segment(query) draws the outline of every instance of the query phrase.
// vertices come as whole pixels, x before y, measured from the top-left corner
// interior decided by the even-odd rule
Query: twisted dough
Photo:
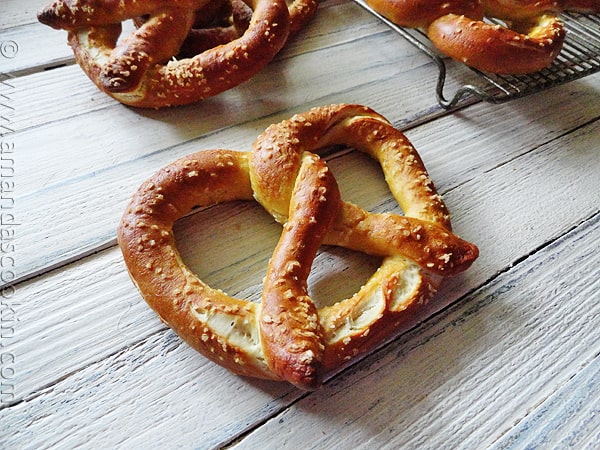
[[[432,297],[444,275],[457,273],[468,268],[478,254],[477,248],[451,233],[448,213],[433,185],[416,151],[403,135],[372,110],[356,105],[335,105],[313,110],[271,127],[256,140],[252,153],[223,150],[203,151],[178,160],[161,170],[142,185],[127,207],[118,230],[118,239],[129,273],[150,306],[193,348],[235,373],[248,376],[287,381],[303,389],[317,389],[326,374],[338,370],[358,355],[372,349],[393,336],[398,325]],[[193,208],[232,200],[255,198],[283,224],[282,234],[267,268],[261,305],[236,299],[208,286],[189,270],[179,255],[172,230],[173,222]],[[371,214],[341,200],[335,179],[323,161],[313,152],[334,143],[352,145],[380,160],[392,192],[407,215]],[[307,279],[316,252],[323,241],[383,256],[382,266],[355,295],[334,305],[317,309],[308,294]]]
[[[292,199],[304,152],[316,152],[325,147],[342,144],[362,151],[379,161],[391,191],[406,215],[372,214],[344,201],[323,242],[386,257],[380,269],[354,297],[317,311],[307,293],[306,283],[311,261],[293,254],[298,244],[277,248],[270,263],[264,285],[260,326],[263,349],[273,371],[279,376],[296,384],[313,385],[320,381],[319,371],[329,372],[388,338],[401,318],[399,313],[410,305],[427,301],[436,289],[439,276],[457,273],[466,269],[476,257],[477,249],[451,233],[448,211],[433,185],[417,152],[407,139],[384,118],[368,108],[358,105],[335,105],[313,110],[269,127],[255,142],[250,161],[250,175],[256,199],[284,226],[283,239],[287,232],[294,208]],[[313,361],[308,372],[306,361]],[[300,327],[304,322],[309,328]]]
[[[392,0],[366,0],[372,8],[398,25],[424,29],[429,39],[438,50],[456,60],[483,71],[501,74],[525,74],[538,71],[549,66],[561,51],[566,33],[562,23],[557,16],[560,12],[568,10],[591,13],[600,11],[600,3],[596,0]],[[488,23],[484,18],[502,20],[506,26]]]
[[[224,34],[212,41],[213,47],[204,42],[200,47],[192,31],[198,11],[208,7],[210,0],[57,0],[38,13],[38,19],[51,27],[69,30],[68,39],[78,63],[94,83],[103,91],[123,103],[135,106],[156,108],[190,103],[215,95],[246,81],[262,69],[281,49],[287,40],[291,29],[290,14],[285,0],[243,0],[253,12],[249,22],[239,14],[232,30],[222,30]],[[301,26],[316,11],[316,0],[298,0],[288,7],[293,11],[297,26]],[[131,34],[121,39],[122,21],[134,18],[140,27]],[[187,38],[183,59],[177,59]]]

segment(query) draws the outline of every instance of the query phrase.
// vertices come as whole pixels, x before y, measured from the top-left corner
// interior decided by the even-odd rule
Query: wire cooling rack
[[[448,109],[481,100],[493,103],[501,103],[542,91],[549,88],[579,79],[596,72],[600,71],[600,15],[588,15],[573,13],[565,13],[561,15],[567,32],[562,50],[551,66],[541,71],[525,75],[501,75],[486,73],[470,68],[468,69],[476,75],[475,80],[453,89],[451,94],[447,95],[448,58],[441,56],[421,30],[404,28],[393,23],[375,11],[362,0],[353,0],[358,4],[387,25],[431,58],[437,66],[439,73],[436,88],[436,94],[439,104],[444,108]]]

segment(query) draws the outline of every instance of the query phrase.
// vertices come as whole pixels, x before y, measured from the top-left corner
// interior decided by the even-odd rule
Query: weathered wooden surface
[[[73,62],[64,34],[36,23],[34,12],[46,2],[6,0],[1,7],[0,42],[8,53],[0,57],[2,108],[2,285],[0,360],[0,448],[286,448],[596,448],[600,428],[597,342],[600,337],[600,74],[504,105],[476,104],[450,114],[436,105],[434,91],[437,74],[432,62],[349,0],[322,1],[317,18],[256,78],[220,96],[195,105],[163,111],[141,111],[120,105],[98,91]],[[468,272],[449,280],[430,305],[391,342],[330,380],[321,390],[307,394],[284,385],[235,377],[192,351],[148,309],[128,277],[114,235],[126,202],[143,179],[181,155],[212,148],[248,150],[256,136],[268,125],[315,106],[342,102],[366,104],[386,116],[413,141],[452,213],[455,232],[478,245],[482,255]],[[186,263],[210,284],[238,297],[258,300],[265,267],[281,228],[257,205],[248,201],[203,209],[177,222],[176,235]],[[323,248],[308,281],[317,302],[330,302],[351,295],[377,267],[378,259],[341,249]],[[372,211],[398,211],[376,164],[360,153],[341,151],[326,156],[346,198]]]

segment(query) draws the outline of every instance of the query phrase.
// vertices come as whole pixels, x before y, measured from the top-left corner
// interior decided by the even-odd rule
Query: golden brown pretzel
[[[189,58],[220,45],[226,44],[240,37],[249,27],[253,11],[241,0],[210,0],[207,4],[195,11],[193,24],[177,53],[172,56],[176,59]],[[133,18],[134,25],[138,28],[142,27],[149,19],[149,14]]]
[[[590,9],[589,3],[598,0],[573,0],[569,6],[565,0],[436,0],[432,3],[426,0],[366,0],[371,7],[398,25],[425,29],[428,37],[437,49],[456,60],[483,71],[504,74],[523,74],[538,71],[549,66],[561,50],[565,39],[565,30],[556,13],[574,7],[576,2],[581,10]],[[492,24],[483,18],[503,20],[507,26]]]
[[[356,105],[334,105],[301,114],[268,129],[259,137],[251,153],[220,150],[199,152],[174,162],[146,181],[130,201],[119,227],[118,238],[129,272],[146,300],[162,319],[196,350],[237,374],[277,380],[286,380],[303,389],[313,389],[319,386],[325,375],[338,370],[359,354],[374,348],[393,335],[398,325],[431,298],[445,274],[457,273],[467,268],[477,256],[477,248],[451,233],[447,210],[433,186],[417,153],[403,135],[373,111]],[[177,250],[172,230],[173,223],[193,207],[254,197],[284,225],[281,237],[268,266],[261,305],[236,299],[206,285],[186,267]],[[341,201],[335,180],[323,161],[310,151],[332,144],[352,144],[380,160],[392,191],[411,218],[387,214],[370,214],[357,207]],[[323,241],[384,256],[382,266],[355,295],[334,305],[317,309],[308,294],[307,279],[316,251]]]
[[[81,0],[57,0],[38,14],[40,21],[53,27],[69,30],[69,41],[77,61],[94,83],[102,90],[123,103],[140,107],[161,107],[190,103],[218,94],[247,80],[259,71],[276,55],[286,42],[290,29],[290,14],[285,0],[243,0],[254,11],[248,28],[236,39],[188,58],[177,60],[171,59],[178,54],[196,19],[195,12],[205,6],[210,0]],[[146,16],[146,21],[131,35],[120,40],[122,20]],[[299,0],[301,5],[313,0]],[[289,8],[301,8],[297,4]]]
[[[437,193],[418,154],[409,141],[384,118],[370,109],[359,105],[333,105],[329,107],[318,108],[271,126],[256,140],[251,158],[250,173],[256,199],[281,223],[286,223],[291,197],[303,152],[317,152],[324,147],[342,144],[363,151],[380,162],[392,193],[404,211],[406,216],[387,214],[370,214],[354,205],[344,202],[326,239],[327,243],[386,257],[382,266],[361,291],[351,298],[319,310],[318,317],[323,330],[303,333],[305,346],[315,359],[319,360],[324,373],[333,371],[348,360],[388,338],[395,328],[393,322],[401,320],[398,313],[413,303],[426,302],[437,287],[437,277],[465,270],[477,256],[477,249],[451,233],[449,215],[441,198]],[[286,298],[289,282],[285,269],[291,258],[280,257],[275,253],[265,279],[260,327],[264,351],[273,371],[283,378],[296,377],[294,368],[301,367],[306,354],[298,350],[297,340],[287,340],[286,330],[290,328],[289,319],[294,323],[300,321],[297,317],[288,318],[289,311],[300,301],[302,305],[298,310],[315,316],[314,306],[308,296]],[[414,271],[418,287],[400,300],[406,283],[403,273]],[[304,262],[293,268],[299,270],[310,270]],[[380,292],[384,285],[390,292]]]
[[[501,74],[525,74],[535,72],[548,67],[561,51],[565,37],[565,30],[562,23],[556,15],[544,15],[512,22],[511,29],[502,26],[468,18],[464,16],[446,15],[436,20],[429,26],[427,34],[432,43],[443,53],[474,68],[484,71]]]
[[[241,375],[271,379],[281,379],[269,369],[260,341],[258,322],[260,305],[232,298],[204,283],[188,269],[180,258],[172,231],[173,222],[196,206],[208,205],[235,200],[251,200],[253,194],[248,168],[248,153],[223,150],[215,150],[196,153],[176,161],[160,171],[143,184],[132,199],[121,221],[118,238],[130,275],[148,303],[167,324],[191,346],[210,359]],[[307,190],[317,192],[320,186],[328,191],[325,202],[299,203],[304,208],[314,208],[306,212],[308,216],[334,216],[339,195],[335,186],[335,182],[319,158],[309,155],[305,159],[303,173],[307,176],[297,192],[299,196],[306,195]],[[304,224],[319,234],[318,228],[326,228],[329,222],[325,221]],[[323,171],[325,178],[317,177]]]

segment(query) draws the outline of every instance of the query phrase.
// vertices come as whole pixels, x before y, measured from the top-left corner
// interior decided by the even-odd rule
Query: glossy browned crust
[[[193,57],[195,55],[220,45],[224,45],[242,36],[249,27],[253,11],[241,0],[212,0],[209,4],[196,13],[196,19],[177,55],[177,59]],[[315,15],[318,5],[317,0],[296,0],[292,2],[288,1],[290,26],[290,37],[305,27],[309,20]],[[138,24],[142,24],[145,20],[138,20]]]
[[[123,103],[137,107],[156,108],[192,103],[218,94],[248,80],[266,66],[285,44],[291,31],[298,31],[312,16],[317,8],[316,0],[297,0],[288,6],[285,0],[244,0],[252,12],[250,20],[246,10],[238,4],[231,26],[195,30],[191,27],[198,22],[196,11],[207,7],[208,0],[169,1],[165,0],[133,1],[101,0],[57,0],[37,14],[40,21],[50,26],[69,30],[68,39],[78,63],[90,78],[101,90]],[[129,36],[119,39],[122,20],[137,19],[139,28]]]
[[[556,16],[547,15],[536,17],[530,21],[516,22],[512,23],[512,29],[473,20],[463,16],[447,15],[436,20],[428,28],[427,35],[435,46],[442,52],[456,60],[482,71],[503,74],[526,74],[541,70],[549,66],[561,50],[565,36],[564,26]]]
[[[176,161],[158,172],[142,185],[127,207],[118,230],[118,239],[129,273],[146,300],[162,319],[196,350],[235,373],[248,376],[287,381],[302,389],[316,389],[325,376],[339,370],[359,355],[371,350],[393,337],[399,325],[414,315],[435,293],[444,276],[466,270],[478,255],[478,248],[451,233],[448,211],[433,185],[414,147],[380,115],[360,105],[333,105],[315,109],[269,127],[256,141],[250,153],[221,150],[199,152]],[[195,207],[240,199],[257,199],[284,227],[268,266],[260,305],[232,298],[206,285],[185,266],[176,247],[172,230],[173,222]],[[376,158],[381,164],[390,188],[407,215],[372,214],[341,200],[336,181],[324,162],[314,153],[329,145],[350,145]],[[308,294],[307,280],[317,251],[323,241],[382,256],[382,266],[355,295],[336,304],[318,309]]]
[[[146,0],[142,1],[136,0],[55,0],[43,8],[37,15],[39,21],[56,29],[62,29],[69,30],[92,26],[100,26],[110,24],[120,23],[128,19],[170,9],[181,9],[194,11],[204,7],[211,0]]]
[[[257,200],[281,222],[285,221],[291,191],[293,187],[302,151],[316,152],[330,145],[345,145],[362,151],[379,161],[392,193],[405,213],[405,216],[369,213],[356,206],[345,202],[325,240],[329,244],[342,246],[378,256],[403,254],[427,269],[440,275],[454,274],[465,270],[476,257],[476,249],[450,232],[450,217],[446,207],[436,190],[417,151],[403,134],[373,110],[359,105],[333,105],[312,110],[270,127],[257,139],[252,156],[251,172]],[[273,186],[276,188],[263,190],[260,186]],[[284,170],[273,170],[280,166]]]
[[[335,179],[323,161],[314,155],[303,153],[301,162],[289,201],[288,215],[278,244],[269,263],[264,283],[260,319],[260,332],[265,358],[272,371],[282,378],[303,389],[315,389],[320,385],[325,374],[322,363],[325,343],[317,309],[308,293],[307,281],[313,261],[326,233],[337,215],[340,204],[340,195]],[[273,188],[267,185],[262,188]]]
[[[318,7],[318,0],[287,0],[290,16],[290,34],[295,34],[305,27],[308,22],[313,18],[317,11]]]
[[[500,74],[525,74],[539,71],[551,65],[561,51],[566,33],[562,23],[556,15],[563,11],[597,12],[600,6],[598,0],[476,0],[436,1],[432,3],[428,0],[366,0],[372,8],[398,25],[424,29],[434,46],[442,53],[460,62],[482,71]],[[507,26],[493,24],[483,19],[499,19],[506,22]]]
[[[482,0],[486,16],[510,20],[521,20],[540,16],[549,13],[557,14],[564,11],[571,11],[583,13],[598,13],[600,10],[600,0]]]
[[[218,46],[226,44],[242,36],[250,25],[253,11],[241,0],[213,0],[204,8],[196,14],[196,20],[180,49],[177,59],[188,58]]]

